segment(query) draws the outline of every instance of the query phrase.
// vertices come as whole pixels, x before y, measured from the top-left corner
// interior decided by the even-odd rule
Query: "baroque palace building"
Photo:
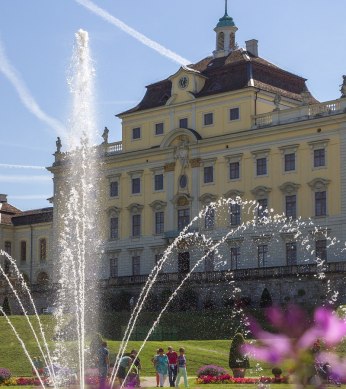
[[[146,94],[137,106],[117,115],[122,121],[122,141],[109,144],[106,135],[100,148],[103,161],[103,185],[105,194],[101,200],[104,213],[104,250],[101,285],[113,294],[123,291],[136,295],[165,251],[185,226],[203,210],[208,209],[188,230],[217,242],[231,230],[235,231],[220,246],[217,252],[208,254],[191,275],[188,288],[197,288],[200,307],[211,302],[220,306],[226,301],[225,291],[231,295],[235,285],[240,288],[240,298],[246,298],[258,307],[266,298],[278,303],[292,301],[318,303],[334,290],[338,290],[337,301],[346,303],[346,289],[343,279],[346,263],[344,254],[346,225],[346,168],[343,162],[346,154],[346,80],[341,88],[342,96],[334,101],[320,103],[309,92],[304,78],[283,70],[259,56],[257,39],[246,41],[246,48],[239,48],[236,42],[237,27],[226,11],[215,27],[216,45],[212,55],[186,67],[182,67],[166,79],[147,86]],[[51,284],[54,258],[52,247],[55,238],[52,217],[59,217],[55,208],[21,213],[4,202],[8,210],[0,226],[0,248],[11,251],[33,288],[46,298],[44,286]],[[157,284],[158,291],[173,290],[204,254],[206,247],[197,239],[186,239],[174,248],[159,274]],[[302,219],[294,229],[277,231],[275,224],[247,228],[237,232],[239,226],[261,215],[266,208],[293,220]],[[235,199],[224,212],[214,210],[213,203],[221,198]],[[59,179],[62,158],[59,150],[50,171]],[[261,206],[250,213],[239,200],[256,202]],[[295,232],[301,228],[303,239]],[[41,307],[49,306],[42,299]]]

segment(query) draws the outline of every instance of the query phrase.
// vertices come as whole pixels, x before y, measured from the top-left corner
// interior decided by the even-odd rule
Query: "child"
[[[179,350],[178,363],[177,361],[178,367],[178,372],[175,387],[178,387],[179,385],[180,379],[182,375],[184,378],[184,383],[185,387],[189,387],[187,378],[186,363],[185,350],[184,348],[180,348]]]

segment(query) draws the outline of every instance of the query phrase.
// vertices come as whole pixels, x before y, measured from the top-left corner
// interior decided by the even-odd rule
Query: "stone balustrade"
[[[253,116],[252,119],[252,128],[254,129],[266,127],[293,122],[312,119],[319,117],[338,114],[346,112],[346,99],[339,99],[335,100],[307,105],[303,105],[299,107],[275,111]]]

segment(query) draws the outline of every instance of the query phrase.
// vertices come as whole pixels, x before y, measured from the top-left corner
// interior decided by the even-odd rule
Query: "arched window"
[[[222,32],[221,31],[218,35],[217,46],[217,50],[224,50],[224,33]]]
[[[267,288],[264,288],[264,289],[261,296],[260,305],[261,308],[265,308],[271,306],[272,306],[272,298],[270,294],[270,293]]]
[[[45,261],[47,258],[47,240],[45,238],[41,238],[39,241],[39,255],[40,261]]]

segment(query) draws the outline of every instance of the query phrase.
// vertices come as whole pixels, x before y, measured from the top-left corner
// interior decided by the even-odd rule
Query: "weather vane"
[[[227,16],[227,12],[228,6],[227,7],[228,0],[225,0],[225,13]]]

